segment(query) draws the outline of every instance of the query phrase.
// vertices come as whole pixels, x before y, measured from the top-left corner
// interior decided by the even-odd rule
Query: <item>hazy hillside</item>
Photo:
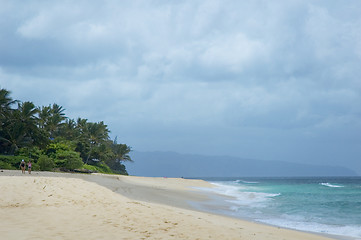
[[[185,154],[180,154],[172,152],[132,152],[131,156],[135,163],[126,163],[127,170],[130,175],[147,176],[183,177],[235,177],[242,176],[246,177],[261,176],[357,176],[357,173],[349,169],[342,167],[313,165],[276,161],[269,161],[246,159],[223,156],[208,156]]]

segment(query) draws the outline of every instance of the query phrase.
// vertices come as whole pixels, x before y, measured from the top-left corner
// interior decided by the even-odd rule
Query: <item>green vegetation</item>
[[[49,170],[98,172],[107,173],[127,174],[125,167],[122,163],[125,161],[132,161],[129,155],[131,148],[125,144],[118,144],[116,137],[113,142],[109,137],[109,131],[107,127],[103,122],[90,122],[86,119],[79,118],[76,120],[67,118],[62,107],[56,104],[47,106],[37,107],[31,102],[23,102],[11,99],[9,90],[0,88],[0,168],[5,169],[18,169],[22,158],[26,161],[31,160],[33,164],[33,170],[49,171]]]
[[[48,171],[52,170],[55,166],[54,160],[45,155],[41,155],[38,160],[38,162],[37,162],[39,166],[41,171]]]

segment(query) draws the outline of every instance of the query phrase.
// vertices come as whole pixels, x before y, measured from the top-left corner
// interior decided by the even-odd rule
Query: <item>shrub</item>
[[[28,159],[29,158],[22,156],[16,156],[0,155],[0,162],[3,162],[2,166],[3,166],[5,170],[5,166],[6,167],[7,167],[6,169],[19,169],[19,166],[22,159],[24,159],[27,163]],[[11,167],[8,166],[10,165]]]
[[[42,151],[37,147],[33,146],[34,147],[24,147],[19,149],[16,155],[20,156],[27,158],[29,157],[35,161],[33,162],[36,162],[38,158],[42,155]]]
[[[83,167],[83,169],[89,170],[93,172],[101,172],[97,167],[92,165],[84,164]]]
[[[59,142],[56,142],[49,144],[46,150],[46,154],[51,157],[54,158],[56,158],[57,153],[60,152],[73,151],[75,150],[75,146],[73,146],[73,143],[69,141],[63,141]]]
[[[55,164],[53,160],[47,156],[45,155],[41,155],[38,160],[37,164],[39,165],[41,171],[48,171],[52,170],[55,166]]]
[[[102,163],[98,163],[94,165],[92,165],[84,164],[83,167],[85,169],[90,170],[94,172],[105,173],[113,173],[112,171],[106,164]]]
[[[38,163],[36,163],[32,162],[32,171],[40,171],[40,167]]]
[[[79,153],[74,151],[65,151],[59,150],[61,151],[57,151],[56,156],[55,162],[57,166],[57,167],[64,168],[68,170],[72,170],[80,168],[83,166],[83,162],[81,158]]]
[[[0,161],[0,169],[5,169],[14,170],[17,169],[10,164],[6,162]]]
[[[113,173],[111,169],[110,170],[109,166],[103,163],[97,163],[95,166],[101,171],[99,172],[106,173]]]

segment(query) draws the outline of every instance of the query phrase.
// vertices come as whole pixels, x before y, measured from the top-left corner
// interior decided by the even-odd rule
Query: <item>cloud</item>
[[[257,145],[275,158],[291,156],[290,152],[283,155],[280,145],[284,144],[293,150],[309,141],[316,141],[320,149],[327,148],[321,142],[330,142],[329,135],[343,139],[358,139],[353,133],[360,129],[361,89],[360,75],[361,41],[361,18],[358,11],[361,7],[359,1],[352,1],[347,4],[325,1],[256,1],[252,2],[211,0],[207,1],[109,1],[99,2],[79,1],[45,2],[39,1],[25,2],[15,1],[2,3],[0,11],[0,85],[14,92],[17,99],[32,100],[39,105],[47,105],[55,102],[65,107],[68,115],[74,118],[83,117],[95,121],[103,120],[110,125],[114,135],[122,135],[136,145],[142,142],[143,149],[150,140],[153,147],[194,145],[194,151],[199,147],[204,152],[212,150],[224,152],[250,149],[250,156],[260,154]],[[162,139],[166,138],[171,144],[166,144]]]
[[[215,69],[213,68],[221,69],[224,71],[229,71],[236,74],[241,72],[255,61],[266,57],[267,51],[263,43],[256,40],[249,39],[241,33],[237,33],[229,36],[224,37],[224,36],[217,38],[215,35],[215,40],[211,40],[206,43],[206,48],[202,51],[204,51],[199,58],[200,63],[208,69]]]

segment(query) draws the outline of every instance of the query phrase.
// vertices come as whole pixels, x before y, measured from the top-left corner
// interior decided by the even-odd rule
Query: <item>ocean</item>
[[[230,198],[216,197],[218,194],[210,194],[215,197],[212,202],[203,205],[194,206],[203,210],[210,211],[231,216],[281,227],[311,232],[336,235],[350,238],[355,239],[361,239],[361,177],[310,177],[306,178],[201,178],[215,185],[213,189],[203,189],[203,190],[228,196]]]

